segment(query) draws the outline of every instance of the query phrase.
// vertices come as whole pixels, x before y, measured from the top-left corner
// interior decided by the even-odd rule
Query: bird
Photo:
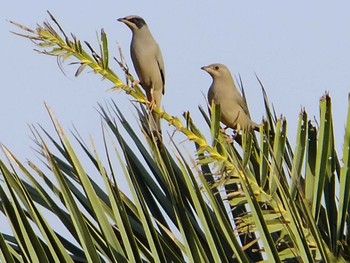
[[[150,103],[149,108],[152,114],[153,119],[151,122],[151,130],[153,134],[157,133],[159,135],[154,137],[157,138],[161,135],[160,116],[152,110],[156,107],[161,107],[161,101],[165,91],[165,73],[163,57],[159,46],[150,31],[148,26],[142,17],[134,15],[130,15],[117,20],[123,23],[132,31],[132,37],[130,47],[131,58],[140,83],[146,94],[147,99]]]
[[[237,134],[242,130],[243,131],[259,130],[259,125],[250,119],[246,102],[236,87],[235,83],[229,70],[225,65],[218,63],[207,65],[200,68],[207,72],[212,78],[212,83],[209,89],[207,94],[209,105],[212,105],[212,101],[213,102],[220,105],[221,117],[221,122],[227,127],[231,128],[235,130]]]

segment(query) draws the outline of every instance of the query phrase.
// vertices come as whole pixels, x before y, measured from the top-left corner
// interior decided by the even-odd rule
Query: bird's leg
[[[227,128],[229,128],[227,125],[226,127],[221,129],[221,131],[225,134],[224,136],[228,143],[232,144],[240,132],[241,128],[239,124],[237,124],[237,125],[233,131],[233,132],[232,136],[226,134],[225,132]]]
[[[151,88],[150,91],[150,97],[151,97],[149,106],[149,110],[152,112],[156,105],[155,98],[154,100],[153,88]]]
[[[220,128],[220,131],[225,135],[223,135],[226,141],[230,144],[232,144],[234,140],[235,137],[231,137],[231,136],[226,134],[226,130],[230,127],[227,126],[223,128]]]
[[[233,130],[233,135],[231,136],[225,133],[224,137],[229,144],[233,144],[236,138],[239,133],[239,131],[237,130]],[[226,128],[228,128],[227,126]]]
[[[230,127],[227,126],[223,128],[220,128],[220,130],[222,133],[226,133],[226,130]]]
[[[225,134],[225,136],[224,136],[226,140],[229,144],[233,144],[235,137]]]
[[[141,83],[140,82],[139,80],[138,80],[134,80],[131,85],[132,88]]]

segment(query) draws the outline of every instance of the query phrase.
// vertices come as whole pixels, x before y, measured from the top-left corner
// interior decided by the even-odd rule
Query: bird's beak
[[[126,21],[125,20],[125,18],[118,18],[117,21],[122,22]]]
[[[208,66],[202,66],[201,69],[207,72],[208,72]]]

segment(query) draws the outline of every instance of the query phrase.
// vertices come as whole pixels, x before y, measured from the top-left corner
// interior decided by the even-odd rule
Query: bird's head
[[[142,17],[134,15],[129,15],[131,16],[125,16],[127,17],[116,19],[120,22],[122,22],[126,25],[134,32],[141,29],[142,27],[147,25],[145,21]]]
[[[213,79],[215,79],[227,76],[227,75],[231,75],[228,69],[225,65],[217,63],[202,67],[200,68],[210,74]]]

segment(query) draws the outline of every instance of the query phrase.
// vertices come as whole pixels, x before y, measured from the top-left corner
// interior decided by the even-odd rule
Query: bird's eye
[[[219,70],[219,66],[215,66],[215,70]]]

